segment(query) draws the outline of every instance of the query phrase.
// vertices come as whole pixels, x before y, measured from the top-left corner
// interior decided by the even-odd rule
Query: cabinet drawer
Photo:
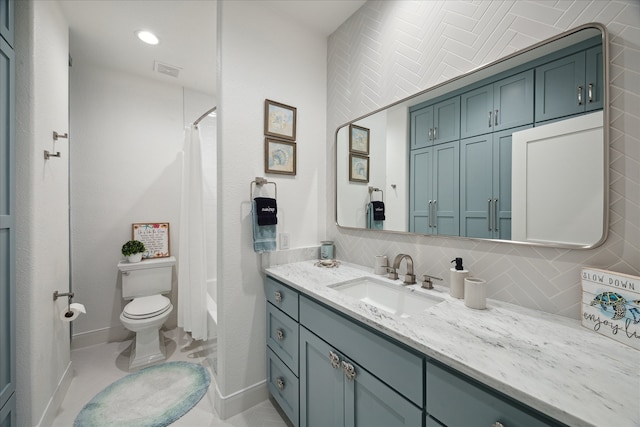
[[[302,296],[300,300],[300,323],[333,346],[350,359],[355,360],[365,369],[373,373],[381,380],[421,408],[423,407],[423,358],[370,331],[348,319]]]
[[[294,426],[298,427],[299,407],[299,384],[298,379],[286,366],[271,349],[267,348],[267,385],[269,391]]]
[[[267,275],[265,282],[265,291],[266,299],[295,320],[298,320],[298,292],[268,276]]]
[[[461,427],[474,425],[481,426],[490,426],[497,422],[509,427],[531,427],[557,425],[562,425],[541,415],[537,415],[534,411],[500,396],[496,393],[484,387],[449,370],[428,362],[426,372],[427,414],[448,427]]]
[[[271,303],[267,303],[267,344],[291,370],[297,377],[298,373],[298,323],[273,306]]]

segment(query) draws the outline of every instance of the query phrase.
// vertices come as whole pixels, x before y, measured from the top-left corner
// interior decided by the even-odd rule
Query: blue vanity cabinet
[[[529,124],[533,123],[534,101],[534,73],[532,69],[481,87],[461,95],[461,127],[460,138],[466,138]]]
[[[586,112],[603,108],[603,68],[602,47],[598,46],[568,56],[540,66],[536,68],[535,121],[539,122]]]
[[[424,398],[422,377],[423,367],[423,357],[405,349],[309,299],[301,296],[300,308],[300,426],[309,427],[339,426],[360,427],[378,426],[383,427],[422,426]]]
[[[299,352],[298,292],[287,286],[267,276],[265,280],[265,294],[267,301],[266,329],[267,335],[267,386],[270,393],[294,426],[298,426],[299,414],[299,362],[298,358]]]
[[[13,0],[9,1],[3,0],[0,4],[0,35],[0,186],[0,382],[0,425],[3,427],[16,425],[16,403],[15,399],[16,379],[16,355],[15,270],[15,115],[15,54],[11,44],[13,37]]]
[[[460,136],[460,97],[456,96],[446,100],[430,105],[419,108],[410,112],[410,149],[417,149],[448,142],[458,140]]]
[[[511,189],[512,177],[511,171],[512,133],[529,128],[532,126],[521,127],[465,139],[461,141],[460,168],[460,235],[467,237],[502,239],[511,240]]]
[[[559,426],[563,425],[519,403],[501,395],[490,389],[442,365],[427,360],[426,369],[427,414],[426,425],[436,427],[442,426],[453,427],[480,426],[529,427],[540,427]]]
[[[417,150],[410,150],[410,206],[409,231],[422,234],[459,235],[459,141],[451,142]]]

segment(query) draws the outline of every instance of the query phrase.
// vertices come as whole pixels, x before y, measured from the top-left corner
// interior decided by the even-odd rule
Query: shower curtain
[[[178,290],[178,309],[177,313],[178,325],[191,334],[193,339],[207,340],[206,260],[205,223],[203,195],[202,149],[199,130],[197,126],[192,125],[186,130],[183,148],[183,161],[182,188],[179,235]]]

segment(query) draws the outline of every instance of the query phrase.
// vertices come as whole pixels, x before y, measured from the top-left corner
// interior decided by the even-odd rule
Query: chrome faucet
[[[408,285],[416,283],[416,280],[413,268],[413,260],[409,255],[405,254],[398,254],[395,258],[393,263],[393,267],[387,269],[389,272],[388,277],[393,280],[398,279],[397,271],[400,266],[401,261],[406,258],[406,273],[404,277],[404,284]]]

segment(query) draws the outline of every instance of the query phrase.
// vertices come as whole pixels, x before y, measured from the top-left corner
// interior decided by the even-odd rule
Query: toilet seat
[[[129,303],[125,307],[122,314],[125,317],[129,319],[136,320],[146,319],[158,316],[172,308],[170,300],[162,295],[154,295],[135,298]]]

